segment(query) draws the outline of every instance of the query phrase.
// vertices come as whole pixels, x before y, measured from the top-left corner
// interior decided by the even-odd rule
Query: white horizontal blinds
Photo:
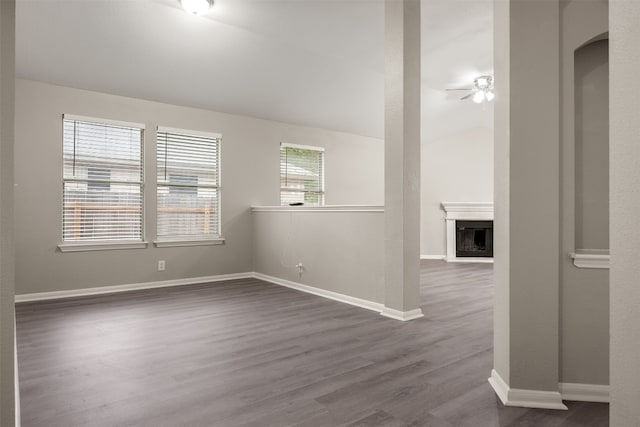
[[[320,205],[324,204],[324,152],[322,148],[296,145],[281,144],[280,151],[280,167],[281,205],[288,205],[292,203],[303,203],[306,205]]]
[[[96,121],[65,116],[63,122],[63,241],[103,241],[107,240],[128,241],[142,241],[143,174],[142,159],[143,128],[139,127]]]
[[[157,138],[157,234],[159,240],[206,238],[214,238],[220,236],[220,213],[219,176],[220,154],[220,136],[213,134],[208,135],[194,132],[159,128]]]

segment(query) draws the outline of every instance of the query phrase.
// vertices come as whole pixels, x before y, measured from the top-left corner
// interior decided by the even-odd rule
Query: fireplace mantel
[[[445,212],[446,230],[446,255],[445,260],[449,262],[493,262],[493,258],[468,258],[456,257],[456,220],[464,220],[477,221],[493,220],[493,202],[441,202],[442,206]]]

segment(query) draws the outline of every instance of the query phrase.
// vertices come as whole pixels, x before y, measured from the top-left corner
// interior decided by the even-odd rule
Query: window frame
[[[61,241],[57,246],[61,252],[74,252],[119,249],[138,249],[145,248],[149,245],[145,240],[145,133],[146,129],[145,124],[140,123],[64,113],[62,117],[61,139],[62,143],[61,151],[62,169],[61,181],[62,185],[61,194],[62,198],[61,203],[60,221]],[[87,182],[88,187],[92,179],[88,177],[84,179],[80,178],[66,178],[64,171],[64,159],[65,155],[64,146],[64,137],[65,121],[83,122],[97,125],[135,128],[140,130],[140,181],[123,181],[122,184],[131,185],[139,185],[140,189],[140,234],[139,239],[109,239],[65,240],[64,236],[65,206],[65,183],[70,182]],[[110,175],[109,189],[113,183],[121,183],[117,180],[113,180]]]
[[[318,204],[308,205],[305,202],[305,206],[325,206],[325,198],[326,194],[325,185],[325,147],[280,142],[279,152],[280,154],[280,201],[279,206],[291,206],[288,204],[283,204],[283,198],[282,200],[283,190],[286,192],[291,192],[299,189],[284,187],[282,185],[282,149],[290,148],[313,151],[320,153],[320,176],[319,183],[320,191],[301,191],[305,194],[310,193],[318,194],[320,202]]]
[[[222,134],[211,132],[162,126],[157,126],[156,131],[156,156],[155,160],[156,170],[156,206],[156,238],[153,244],[158,247],[200,246],[225,244],[225,240],[222,236],[222,212],[221,208],[222,204],[222,174],[221,170],[222,164],[221,158],[222,140]],[[168,179],[166,183],[160,183],[158,179],[158,149],[161,141],[160,136],[161,133],[170,133],[196,137],[212,138],[217,140],[217,165],[216,163],[217,174],[216,179],[217,185],[198,184],[197,181],[194,185],[182,183],[185,188],[193,188],[197,192],[199,188],[206,189],[215,189],[217,194],[217,210],[216,208],[218,233],[215,235],[194,235],[158,236],[158,229],[159,220],[158,188],[165,187],[171,189],[172,185]],[[167,174],[171,176],[172,172]]]

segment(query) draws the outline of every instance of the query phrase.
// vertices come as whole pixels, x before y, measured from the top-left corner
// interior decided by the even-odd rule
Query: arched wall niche
[[[576,48],[576,50],[577,50],[590,44],[596,42],[606,40],[608,41],[609,37],[609,33],[608,31],[600,34],[585,42]]]
[[[608,2],[604,0],[591,1],[575,0],[560,0],[561,11],[561,145],[560,149],[561,179],[560,185],[561,203],[561,238],[560,321],[560,363],[559,382],[603,386],[609,384],[609,306],[608,251],[595,255],[596,262],[591,258],[587,269],[573,257],[582,249],[603,249],[608,248],[585,248],[584,237],[577,232],[578,199],[576,191],[577,180],[585,163],[576,159],[576,150],[583,150],[577,146],[576,133],[577,128],[576,119],[576,75],[575,66],[576,52],[581,48],[608,38]],[[589,166],[586,170],[598,168],[598,173],[602,173],[602,167],[609,168],[605,158],[600,164]],[[587,258],[595,256],[588,254]]]
[[[609,244],[609,92],[608,38],[598,36],[574,51],[575,133],[575,246],[577,250],[608,250]]]

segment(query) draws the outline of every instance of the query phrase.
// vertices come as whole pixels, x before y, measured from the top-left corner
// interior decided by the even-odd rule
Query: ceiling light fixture
[[[480,88],[485,88],[489,86],[490,79],[492,79],[488,76],[482,76],[475,79],[475,85]]]
[[[446,89],[448,91],[467,91],[467,93],[459,99],[464,100],[471,98],[476,104],[483,104],[487,102],[491,102],[495,97],[493,76],[487,75],[477,77],[473,81],[473,87],[468,88]]]
[[[481,103],[485,100],[485,93],[482,91],[478,91],[474,94],[473,99],[473,101],[476,103],[480,104]]]
[[[474,79],[474,89],[475,93],[473,97],[473,101],[478,104],[492,101],[495,97],[493,90],[493,76],[481,76]]]
[[[179,0],[184,10],[191,14],[198,15],[202,15],[206,13],[213,5],[213,0]]]

